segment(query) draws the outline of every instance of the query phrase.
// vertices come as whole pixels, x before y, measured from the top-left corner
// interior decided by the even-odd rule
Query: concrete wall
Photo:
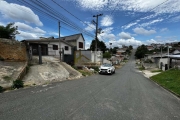
[[[24,43],[17,41],[8,39],[4,39],[0,38],[0,56],[5,60],[21,61],[25,61],[27,60],[26,47],[24,44]]]
[[[53,45],[58,45],[58,49],[59,47],[59,43],[57,42],[50,42],[48,45],[48,55],[59,55],[59,50],[53,50],[53,47],[52,49]],[[66,54],[71,55],[72,53],[72,47],[62,42],[61,43],[61,48],[63,48],[64,50],[64,54],[65,54],[68,55]],[[64,49],[66,45],[67,46],[68,46],[69,49],[67,50]]]

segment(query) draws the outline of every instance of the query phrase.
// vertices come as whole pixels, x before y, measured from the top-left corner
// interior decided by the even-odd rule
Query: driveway
[[[22,120],[88,120],[180,120],[180,100],[176,97],[167,91],[160,87],[150,80],[148,78],[144,77],[142,73],[135,69],[135,62],[132,56],[128,63],[121,68],[116,70],[116,74],[110,75],[96,75],[71,81],[65,81],[57,83],[53,83],[49,85],[22,89],[0,94],[0,116],[1,120],[15,120],[13,119]]]

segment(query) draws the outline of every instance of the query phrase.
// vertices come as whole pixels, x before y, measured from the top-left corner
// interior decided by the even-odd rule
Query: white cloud
[[[145,30],[147,29],[136,27],[138,28],[133,29],[133,31],[137,34],[144,35],[148,35],[155,34],[157,32],[154,30]]]
[[[89,22],[85,22],[87,21],[83,22],[86,23],[88,25],[85,29],[85,30],[90,31],[95,31],[96,27],[95,25]]]
[[[132,0],[74,0],[77,4],[80,7],[85,9],[96,10],[98,11],[106,8],[107,11],[107,7],[110,10],[127,10],[139,12],[146,12],[151,10],[156,13],[167,13],[180,12],[180,1],[178,0],[170,0],[166,2],[165,2],[166,0]],[[157,6],[159,6],[155,9],[152,9],[156,7]]]
[[[112,16],[106,15],[102,18],[101,22],[101,26],[111,26],[113,24],[113,20]]]
[[[131,35],[128,33],[123,32],[119,33],[119,35],[121,38],[122,39],[131,39]]]
[[[138,22],[139,21],[132,23],[130,23],[127,25],[122,26],[122,29],[127,29],[137,24]]]
[[[29,39],[37,39],[42,36],[39,34],[27,32],[19,30],[17,30],[21,33],[15,36],[18,38],[20,39],[18,40]]]
[[[2,26],[6,26],[6,24],[2,22],[0,22],[1,27]]]
[[[19,22],[15,22],[14,26],[18,26],[18,30],[20,34],[18,34],[16,35],[18,39],[18,40],[27,39],[38,39],[40,37],[45,36],[46,33],[47,32],[37,27],[34,27],[34,28],[24,23]]]
[[[85,45],[85,49],[89,49],[90,47],[91,42],[90,44],[90,42],[86,42]]]
[[[168,28],[163,28],[159,31],[163,32],[167,32],[168,30]]]
[[[108,3],[108,0],[73,0],[78,3],[76,4],[80,7],[81,7],[85,9],[96,10],[100,10],[104,8]]]
[[[131,39],[126,39],[128,40],[122,39],[120,39],[116,41],[109,41],[112,43],[112,47],[121,47],[123,45],[127,45],[125,46],[133,45],[131,46],[136,47],[143,44],[140,40],[136,40],[133,36]],[[109,47],[108,43],[105,44]]]
[[[16,20],[22,20],[28,23],[33,23],[37,25],[38,26],[42,26],[43,24],[39,19],[39,18],[30,8],[16,4],[12,3],[5,2],[7,1],[0,0],[0,13],[2,13],[2,15],[6,18],[8,18]]]
[[[24,23],[18,22],[17,21],[14,25],[14,26],[18,26],[18,30],[27,31],[33,33],[40,34],[44,34],[47,33],[43,30],[37,27],[34,28]]]
[[[159,22],[163,21],[163,19],[155,19],[157,20],[153,20],[149,22],[144,23],[138,26],[145,27],[146,27]]]

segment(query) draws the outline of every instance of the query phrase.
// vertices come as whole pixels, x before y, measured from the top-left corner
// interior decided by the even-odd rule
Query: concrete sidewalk
[[[141,72],[143,72],[145,77],[150,78],[150,77],[158,74],[162,72],[156,72],[152,73],[152,72],[148,70],[144,70]]]

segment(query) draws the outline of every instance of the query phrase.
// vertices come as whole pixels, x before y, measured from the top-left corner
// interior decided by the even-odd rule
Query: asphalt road
[[[110,75],[94,75],[89,77],[83,78],[77,80],[67,81],[56,83],[46,86],[42,86],[23,89],[13,91],[0,94],[0,119],[3,120],[180,120],[180,100],[169,92],[160,87],[150,80],[143,76],[135,67],[135,62],[132,56],[128,63],[120,69],[116,70],[116,74]]]

